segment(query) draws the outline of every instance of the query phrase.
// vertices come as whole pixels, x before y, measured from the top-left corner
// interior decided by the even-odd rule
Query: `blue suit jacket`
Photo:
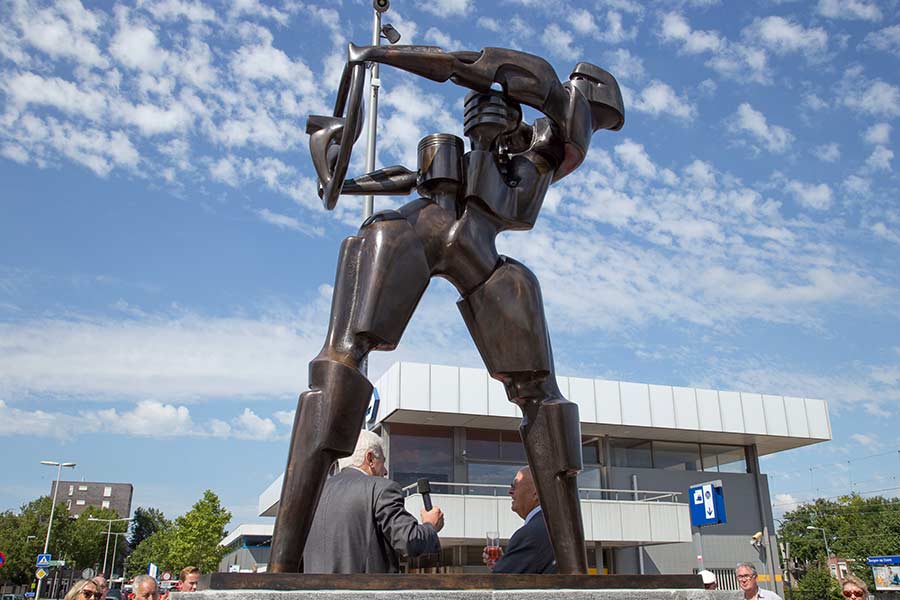
[[[498,560],[493,569],[493,573],[557,573],[558,571],[554,553],[544,519],[540,510],[533,518],[514,533],[503,556]]]

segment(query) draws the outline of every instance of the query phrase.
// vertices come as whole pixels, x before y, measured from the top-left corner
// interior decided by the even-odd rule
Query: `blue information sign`
[[[689,502],[691,521],[692,526],[699,527],[727,523],[723,489],[721,481],[714,481],[695,485],[689,488]]]
[[[900,556],[880,556],[876,557],[867,557],[867,564],[872,565],[900,565]]]
[[[46,554],[38,554],[36,561],[36,567],[49,567],[52,558],[50,553]]]

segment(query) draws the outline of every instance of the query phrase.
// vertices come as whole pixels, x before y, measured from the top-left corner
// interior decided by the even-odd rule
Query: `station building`
[[[704,567],[717,573],[722,588],[737,589],[734,573],[736,562],[747,561],[757,564],[761,587],[781,590],[768,481],[759,466],[759,457],[832,439],[826,401],[819,399],[559,376],[559,386],[565,397],[579,405],[584,468],[579,478],[584,526],[591,570],[596,573],[690,573]],[[383,436],[390,477],[405,488],[407,509],[417,516],[423,502],[414,485],[420,477],[431,481],[433,503],[444,511],[442,570],[484,572],[481,557],[486,531],[500,531],[505,542],[522,523],[511,510],[507,490],[517,470],[527,463],[517,428],[520,421],[519,408],[507,400],[503,386],[482,369],[404,362],[394,364],[377,382],[366,426]],[[699,529],[690,526],[688,489],[693,485],[720,480],[724,491],[727,523]],[[240,527],[228,539],[234,550],[220,563],[221,570],[263,570],[269,540],[242,536]],[[275,517],[282,484],[279,477],[259,497],[259,516]],[[255,547],[253,561],[241,560],[235,552]],[[757,532],[763,534],[755,544],[750,543]]]

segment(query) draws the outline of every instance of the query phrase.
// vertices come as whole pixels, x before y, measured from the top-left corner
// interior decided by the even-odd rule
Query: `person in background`
[[[99,586],[92,580],[83,579],[75,582],[65,595],[64,600],[103,600]]]
[[[852,600],[864,600],[870,597],[866,583],[854,575],[849,574],[844,577],[842,585],[842,595],[846,598]]]
[[[156,579],[146,574],[142,574],[135,577],[133,583],[133,588],[134,600],[160,600],[160,595]]]
[[[524,520],[524,524],[511,537],[506,551],[495,563],[490,559],[486,546],[483,553],[483,561],[493,573],[557,573],[558,571],[554,553],[539,502],[536,486],[529,467],[523,467],[516,475],[508,491],[512,499],[511,509]]]
[[[101,598],[105,599],[110,586],[105,576],[101,574],[92,578],[92,580],[99,589],[101,593]]]
[[[399,573],[400,558],[404,556],[411,558],[425,554],[438,554],[441,548],[438,533],[445,523],[441,509],[435,506],[429,511],[421,509],[421,524],[405,509],[401,486],[388,479],[382,440],[377,434],[362,429],[348,466],[326,481],[312,524],[304,552],[304,573]]]
[[[701,577],[704,589],[708,589],[713,590],[718,589],[717,579],[714,573],[705,569],[698,572]]]
[[[776,593],[766,590],[761,590],[758,585],[758,574],[754,563],[742,562],[737,565],[736,572],[738,583],[740,588],[743,592],[743,598],[746,600],[782,600]]]
[[[179,578],[179,586],[178,590],[182,592],[192,592],[197,591],[197,587],[201,573],[199,568],[194,566],[187,566],[180,571]]]

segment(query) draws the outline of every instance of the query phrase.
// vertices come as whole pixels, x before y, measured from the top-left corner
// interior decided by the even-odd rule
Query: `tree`
[[[818,499],[813,502],[802,505],[785,515],[779,534],[782,541],[790,543],[791,555],[798,565],[825,565],[826,551],[822,528],[832,555],[851,560],[851,568],[856,575],[873,585],[871,569],[866,566],[866,557],[895,554],[900,544],[900,498],[871,497],[864,498],[857,494],[851,494],[834,500]],[[822,529],[808,530],[809,526]]]
[[[832,577],[829,571],[826,567],[816,567],[809,570],[799,582],[799,586],[798,595],[800,600],[843,600],[843,598],[837,580]]]
[[[15,584],[23,584],[33,580],[34,558],[41,551],[46,537],[52,502],[49,496],[43,496],[21,506],[18,515],[8,510],[0,514],[0,547],[7,556],[7,562],[0,571],[0,581]],[[53,555],[64,556],[69,546],[71,522],[68,518],[68,512],[64,504],[58,504],[54,513],[49,550]]]
[[[168,528],[172,524],[159,509],[138,507],[134,512],[133,519],[131,525],[131,537],[129,541],[132,548],[136,548],[142,541],[158,531]]]
[[[170,540],[174,529],[171,525],[158,530],[142,540],[133,550],[127,560],[125,572],[130,577],[147,572],[148,563],[154,563],[162,570],[172,570],[173,566],[168,560]]]
[[[225,525],[231,520],[231,512],[221,506],[218,496],[210,490],[206,490],[201,498],[188,513],[176,519],[175,526],[171,531],[169,543],[168,564],[176,570],[188,565],[198,566],[203,572],[217,571],[219,562],[228,550],[218,544],[226,534]]]

